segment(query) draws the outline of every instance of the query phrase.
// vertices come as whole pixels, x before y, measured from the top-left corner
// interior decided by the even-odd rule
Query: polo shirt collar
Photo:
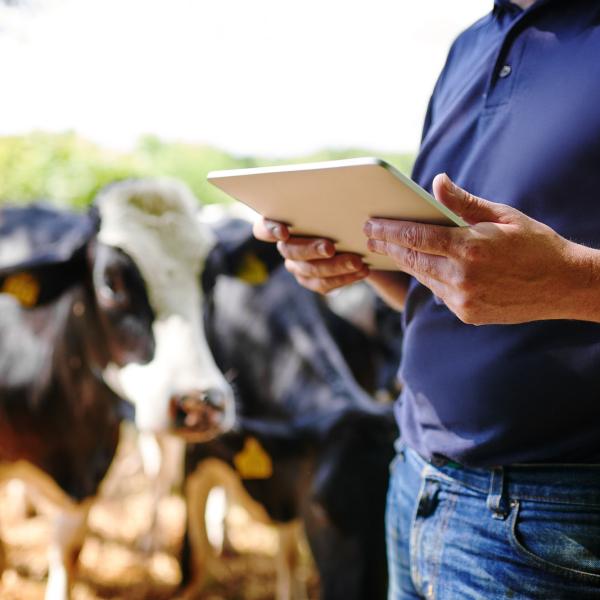
[[[523,9],[509,0],[494,0],[494,12],[501,10],[513,12],[521,12]],[[546,4],[551,0],[537,0],[532,7],[538,5]]]

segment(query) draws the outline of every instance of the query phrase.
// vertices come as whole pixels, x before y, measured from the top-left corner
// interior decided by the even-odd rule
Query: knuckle
[[[299,274],[296,279],[302,286],[314,292],[322,294],[326,293],[327,290],[323,287],[321,280],[304,276]]]
[[[465,295],[460,295],[455,299],[454,306],[454,311],[457,316],[463,323],[468,324],[475,325],[479,323],[479,317],[477,305],[472,297]]]
[[[328,284],[330,285],[329,290],[332,290],[347,285],[356,281],[361,278],[360,273],[351,273],[332,277],[327,280]]]
[[[291,259],[292,257],[288,244],[284,243],[285,242],[278,241],[276,245],[277,249],[281,256],[285,259]]]
[[[475,285],[473,277],[472,269],[464,265],[460,268],[457,268],[451,278],[451,285],[463,295],[470,295],[474,291]]]
[[[357,258],[350,255],[339,255],[334,262],[330,263],[329,273],[333,276],[344,275],[350,272],[354,272],[359,268],[358,263],[360,262]]]
[[[308,278],[314,278],[319,276],[318,269],[313,265],[309,262],[305,261],[297,261],[298,268],[302,275]]]
[[[477,209],[479,204],[479,200],[476,196],[469,192],[465,191],[464,200],[465,204],[467,205],[469,209],[473,210]]]
[[[341,276],[337,276],[329,278],[328,281],[330,288],[328,289],[334,289],[343,285],[347,282],[347,276],[339,275]]]
[[[324,295],[331,291],[340,285],[336,284],[335,278],[329,278],[327,279],[319,279],[318,291],[319,293]]]
[[[434,279],[438,279],[440,275],[440,270],[437,264],[433,261],[423,257],[422,261],[421,270]]]
[[[405,227],[400,236],[400,240],[406,243],[409,247],[418,246],[422,240],[422,236],[420,228],[415,225],[410,225]]]
[[[412,270],[416,269],[418,261],[418,257],[416,252],[412,249],[408,249],[404,255],[404,262],[407,267]]]
[[[311,279],[313,276],[310,266],[306,263],[299,261],[289,260],[285,260],[285,268],[297,278],[302,278],[307,281]]]
[[[485,255],[485,250],[484,246],[480,241],[476,240],[468,240],[463,243],[462,253],[464,258],[467,262],[474,263],[481,261]]]
[[[465,191],[463,199],[463,208],[468,215],[470,215],[478,210],[479,203],[477,197],[476,197],[470,193],[466,192]]]
[[[312,274],[309,267],[305,262],[299,261],[291,259],[286,259],[284,263],[286,269],[291,273],[296,276],[301,276],[306,278],[311,277]]]
[[[295,275],[297,273],[297,269],[296,264],[295,262],[291,260],[286,258],[284,262],[284,267],[285,265],[286,270]]]

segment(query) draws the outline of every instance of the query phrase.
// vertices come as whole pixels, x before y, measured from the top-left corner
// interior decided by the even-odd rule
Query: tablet
[[[465,222],[410,179],[380,158],[361,158],[260,168],[214,171],[208,174],[208,180],[234,198],[246,204],[263,216],[289,225],[292,235],[328,238],[335,242],[338,252],[351,252],[361,255],[366,263],[377,269],[396,270],[397,266],[387,257],[368,252],[366,238],[362,231],[364,223],[371,217],[378,217],[464,227]]]

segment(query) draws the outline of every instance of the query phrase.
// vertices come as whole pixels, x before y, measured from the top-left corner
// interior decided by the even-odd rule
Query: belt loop
[[[505,495],[505,484],[504,486],[505,475],[503,467],[496,467],[491,470],[490,486],[486,504],[492,513],[493,518],[503,520],[508,516],[508,504]]]

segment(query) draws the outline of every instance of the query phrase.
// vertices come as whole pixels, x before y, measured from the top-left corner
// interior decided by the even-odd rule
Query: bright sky
[[[131,146],[140,134],[153,133],[162,137],[215,145],[235,153],[268,156],[296,155],[325,147],[360,147],[392,151],[416,150],[428,98],[451,42],[460,31],[491,8],[492,0],[37,0],[33,0],[33,9],[0,8],[0,134],[21,133],[37,129],[56,131],[71,129],[106,145],[119,148]]]

